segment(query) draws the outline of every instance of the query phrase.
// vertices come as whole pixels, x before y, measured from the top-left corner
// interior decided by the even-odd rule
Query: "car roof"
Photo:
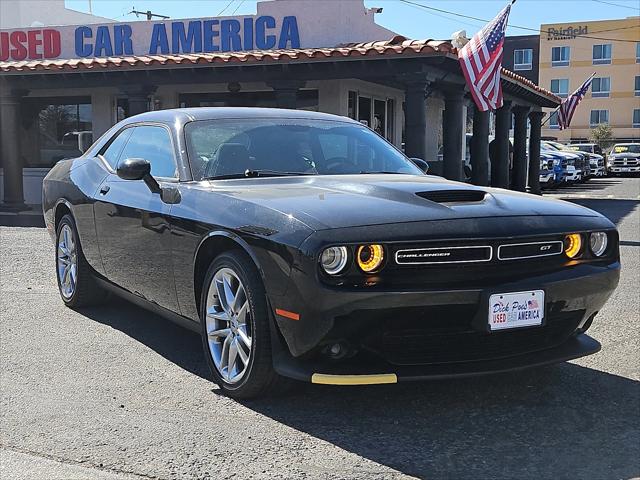
[[[356,121],[346,117],[324,113],[302,110],[271,108],[249,107],[194,107],[190,108],[181,108],[161,110],[143,113],[127,118],[127,123],[150,122],[173,122],[181,119],[183,124],[192,121],[223,119],[262,118],[281,118],[319,120],[327,120],[357,123]]]

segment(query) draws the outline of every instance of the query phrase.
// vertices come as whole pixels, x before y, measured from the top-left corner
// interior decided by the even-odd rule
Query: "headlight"
[[[337,247],[329,247],[323,251],[320,259],[320,263],[325,272],[330,275],[336,275],[343,271],[348,261],[348,253],[347,248],[343,246]]]
[[[384,250],[382,245],[376,244],[359,246],[357,250],[356,259],[358,265],[363,272],[368,273],[374,272],[380,268],[384,259]]]
[[[566,255],[570,258],[575,258],[581,252],[582,248],[582,238],[580,234],[574,233],[565,236],[564,243],[564,250]]]
[[[598,257],[602,256],[605,252],[607,248],[608,244],[608,237],[606,233],[602,232],[594,232],[590,234],[589,245],[592,252],[594,256]]]

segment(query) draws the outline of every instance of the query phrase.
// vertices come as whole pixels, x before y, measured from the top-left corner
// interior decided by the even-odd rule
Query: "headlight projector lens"
[[[380,268],[384,259],[384,250],[381,244],[371,244],[369,245],[365,245],[358,247],[356,257],[357,263],[361,270],[366,273],[370,273],[374,272]]]
[[[332,275],[338,274],[345,269],[348,259],[348,255],[347,248],[343,246],[338,247],[330,247],[324,250],[321,256],[320,261],[322,267],[327,274]]]
[[[582,248],[582,238],[580,234],[570,234],[565,236],[564,245],[565,250],[565,254],[570,258],[575,258],[581,252]]]
[[[595,257],[599,257],[604,254],[606,250],[608,245],[608,241],[607,234],[603,232],[595,232],[590,234],[590,238],[589,242],[591,251]]]

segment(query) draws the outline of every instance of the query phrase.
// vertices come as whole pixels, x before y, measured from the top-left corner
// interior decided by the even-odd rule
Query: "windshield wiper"
[[[313,175],[313,173],[297,172],[293,172],[270,170],[254,170],[248,169],[241,173],[229,174],[225,175],[211,176],[202,178],[202,180],[213,180],[236,179],[245,178],[268,177],[290,176],[294,176]]]

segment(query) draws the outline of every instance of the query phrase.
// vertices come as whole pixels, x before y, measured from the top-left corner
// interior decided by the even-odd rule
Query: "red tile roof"
[[[0,62],[0,72],[13,73],[24,73],[90,71],[113,69],[143,69],[147,67],[158,67],[174,65],[230,64],[237,63],[275,63],[320,61],[333,58],[349,58],[383,56],[448,56],[455,58],[458,50],[448,41],[428,39],[424,40],[411,40],[401,36],[396,36],[390,40],[339,45],[335,47],[262,50],[247,51],[183,54],[143,55],[116,57],[13,61]],[[532,82],[503,68],[503,76],[555,101],[561,101],[554,94],[536,85]]]

